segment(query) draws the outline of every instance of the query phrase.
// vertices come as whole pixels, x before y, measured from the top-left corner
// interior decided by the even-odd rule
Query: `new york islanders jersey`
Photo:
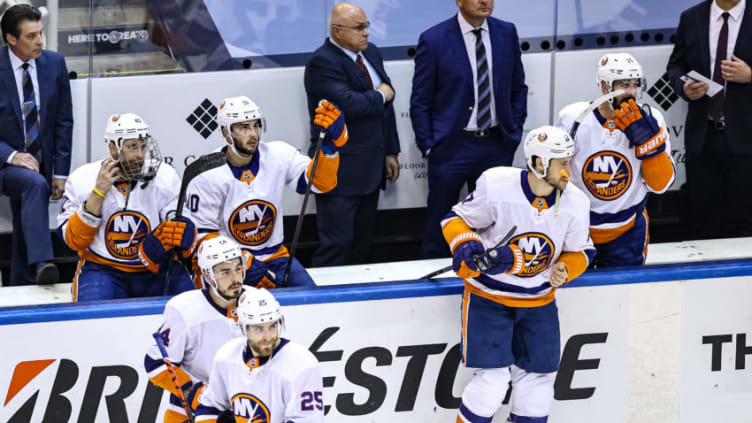
[[[175,210],[180,183],[177,173],[170,165],[162,164],[154,178],[143,188],[143,183],[130,182],[116,183],[106,192],[101,211],[101,217],[96,217],[82,209],[84,203],[92,193],[103,160],[81,166],[68,176],[66,183],[60,211],[57,217],[58,233],[70,248],[76,250],[81,258],[79,266],[86,260],[115,268],[125,272],[140,272],[149,271],[138,258],[138,248],[145,236],[154,230],[166,217],[168,212]],[[132,190],[126,207],[125,201],[128,189]]]
[[[282,244],[284,238],[282,200],[284,185],[288,186],[303,194],[308,182],[307,172],[311,159],[290,145],[281,141],[261,142],[249,165],[239,168],[227,164],[200,174],[188,186],[185,205],[186,213],[195,223],[200,236],[215,232],[234,240],[244,249],[263,261],[280,256],[288,255]],[[320,158],[315,180],[322,174],[331,173],[331,163]],[[338,155],[333,170],[335,176],[339,160]],[[312,192],[321,192],[314,184]]]
[[[555,207],[555,191],[546,197],[537,197],[531,190],[527,179],[528,171],[509,167],[496,167],[485,171],[476,182],[476,189],[461,202],[454,206],[451,213],[442,221],[443,230],[452,250],[471,235],[456,228],[471,228],[478,236],[486,249],[495,247],[514,225],[517,229],[508,244],[518,245],[523,254],[525,265],[521,274],[502,273],[494,275],[484,274],[464,280],[466,289],[475,294],[512,307],[533,307],[545,305],[553,301],[555,289],[551,286],[549,278],[552,266],[562,256],[568,254],[578,262],[578,274],[584,271],[595,252],[588,231],[589,200],[577,187],[569,184],[561,194],[557,217]],[[576,270],[567,263],[571,279]],[[462,223],[454,219],[461,219]]]
[[[231,339],[242,335],[234,308],[224,309],[214,302],[208,289],[187,291],[174,297],[167,302],[159,332],[164,343],[170,360],[186,373],[192,383],[201,382],[208,383],[213,359],[219,348]],[[149,378],[156,385],[172,391],[173,385],[158,348],[155,343],[149,348],[145,360],[145,365]],[[181,385],[189,380],[184,377]]]
[[[610,242],[630,228],[634,223],[635,216],[643,211],[647,200],[647,192],[664,193],[674,181],[675,168],[671,154],[671,146],[669,136],[664,119],[660,111],[648,105],[642,105],[643,110],[647,110],[656,120],[662,132],[659,136],[665,137],[665,152],[645,160],[639,160],[627,137],[616,125],[613,119],[605,119],[597,109],[583,120],[578,129],[575,139],[575,155],[572,161],[572,174],[571,181],[586,193],[591,202],[590,226],[593,239],[596,243]],[[576,117],[589,105],[585,102],[578,102],[565,107],[559,113],[556,126],[569,131]]]
[[[320,366],[314,355],[303,346],[283,338],[270,357],[261,359],[253,357],[245,337],[240,337],[230,341],[218,351],[214,361],[208,388],[202,392],[199,398],[200,404],[196,411],[196,422],[215,422],[218,415],[227,410],[231,410],[237,422],[270,423],[319,423],[324,421],[323,388],[322,376]]]

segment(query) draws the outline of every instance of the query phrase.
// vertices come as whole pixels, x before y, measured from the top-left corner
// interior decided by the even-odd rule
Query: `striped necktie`
[[[476,37],[476,45],[477,83],[477,94],[478,98],[477,111],[477,124],[478,130],[483,131],[488,130],[491,124],[491,111],[490,106],[491,98],[488,63],[486,55],[486,50],[484,46],[481,34],[483,29],[477,28],[472,31]]]
[[[23,93],[23,112],[25,120],[25,128],[26,140],[25,138],[26,151],[35,156],[39,163],[42,161],[41,146],[38,141],[39,135],[38,114],[38,110],[36,102],[33,82],[29,70],[29,63],[23,63],[23,77],[22,81]]]

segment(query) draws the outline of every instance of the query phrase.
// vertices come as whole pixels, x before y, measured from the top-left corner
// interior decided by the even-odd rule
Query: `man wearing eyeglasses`
[[[311,120],[311,156],[321,129],[313,123],[314,110],[321,99],[325,98],[339,106],[344,113],[350,138],[348,143],[340,149],[341,160],[337,176],[337,187],[328,193],[316,195],[317,221],[320,244],[311,262],[315,266],[354,264],[365,262],[369,253],[380,189],[386,189],[386,181],[395,182],[399,175],[398,154],[400,150],[393,105],[394,90],[384,68],[382,57],[377,47],[369,41],[369,22],[364,11],[354,4],[343,2],[333,6],[330,17],[330,37],[316,50],[306,66],[304,80]]]
[[[417,145],[428,160],[428,214],[421,252],[423,258],[449,257],[450,252],[442,235],[440,222],[458,200],[462,187],[467,183],[469,192],[474,191],[476,179],[488,168],[511,165],[515,151],[521,140],[523,124],[526,118],[527,95],[518,36],[514,24],[491,17],[494,5],[494,0],[456,0],[460,13],[423,32],[420,36],[415,57],[415,67],[410,105],[410,113]]]

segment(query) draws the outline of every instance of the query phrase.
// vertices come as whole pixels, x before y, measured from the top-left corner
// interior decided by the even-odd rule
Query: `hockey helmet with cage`
[[[232,240],[224,236],[218,236],[201,242],[197,251],[197,263],[200,269],[202,278],[205,284],[209,285],[214,292],[224,298],[219,292],[214,271],[214,267],[218,264],[234,260],[239,257],[245,272],[245,266],[243,253],[239,246]]]
[[[601,89],[601,82],[605,82],[608,92],[614,91],[613,82],[621,80],[638,80],[639,84],[639,88],[637,93],[639,98],[646,87],[646,83],[642,67],[636,59],[630,53],[607,53],[601,57],[597,65],[596,78],[596,82],[599,92]]]
[[[152,139],[149,125],[139,116],[133,113],[125,113],[123,114],[113,114],[108,118],[105,130],[104,137],[106,144],[114,143],[117,149],[121,162],[121,167],[127,179],[132,180],[150,180],[155,176],[162,161],[160,150],[155,140]],[[122,161],[123,149],[125,145],[125,140],[138,139],[146,141],[146,149],[143,161],[133,162],[126,162]]]
[[[573,140],[567,132],[559,128],[552,126],[542,126],[530,131],[525,138],[523,146],[527,164],[531,172],[541,179],[546,177],[550,162],[553,159],[573,157],[575,150],[575,145]],[[543,173],[538,172],[535,166],[534,157],[539,157],[543,165]]]

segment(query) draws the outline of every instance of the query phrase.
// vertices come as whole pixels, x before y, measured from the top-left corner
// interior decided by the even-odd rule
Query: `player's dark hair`
[[[17,38],[21,35],[20,24],[24,21],[39,22],[42,16],[40,11],[36,8],[30,5],[24,4],[18,4],[11,7],[5,11],[0,22],[0,27],[3,39],[7,44],[7,34],[11,34]]]

